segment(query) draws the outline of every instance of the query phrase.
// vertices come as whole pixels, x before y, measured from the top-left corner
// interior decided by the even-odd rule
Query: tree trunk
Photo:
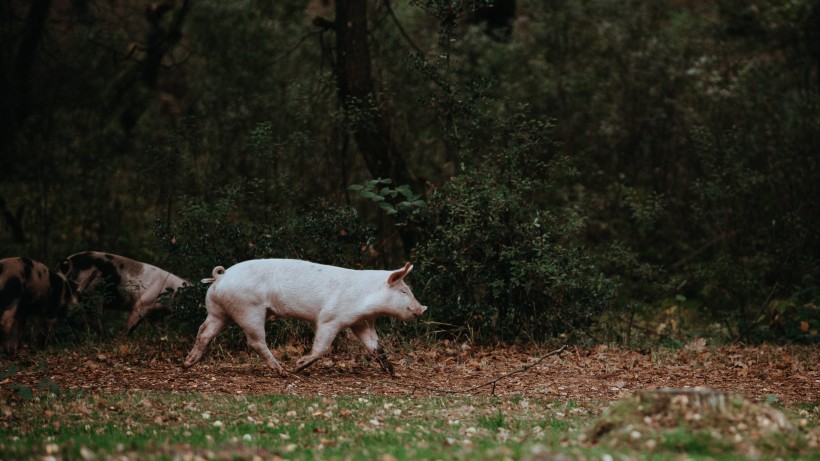
[[[12,81],[15,94],[13,96],[16,100],[14,105],[18,124],[24,120],[28,113],[28,98],[31,92],[30,81],[31,72],[34,62],[35,52],[41,41],[46,21],[51,4],[51,0],[39,0],[33,2],[26,18],[23,33],[15,60]]]
[[[354,137],[369,171],[374,178],[390,178],[397,184],[409,184],[410,179],[406,166],[394,143],[389,124],[379,109],[374,82],[372,78],[367,29],[367,0],[337,0],[335,9],[336,13],[335,29],[337,40],[336,66],[335,71],[338,88],[338,97],[348,117]]]
[[[17,48],[13,55],[9,57],[10,62],[0,61],[0,162],[6,165],[14,158],[13,152],[18,132],[23,125],[30,112],[31,78],[31,72],[34,65],[36,51],[42,39],[52,0],[34,0],[28,10]],[[12,16],[8,6],[3,5],[0,11],[0,29],[2,33],[0,37],[7,47],[13,38],[7,31],[12,27]]]
[[[367,24],[367,0],[336,0],[335,5],[335,22],[331,23],[321,18],[316,18],[313,24],[334,29],[336,34],[336,54],[335,71],[338,97],[355,140],[368,170],[373,178],[391,179],[395,185],[410,184],[413,189],[415,184],[400,153],[395,145],[389,122],[380,109],[371,70],[371,61],[369,50]],[[417,240],[415,232],[407,227],[401,227],[398,231],[407,257]]]
[[[190,0],[183,0],[179,8],[174,8],[171,2],[152,3],[146,7],[145,15],[148,26],[145,42],[145,56],[129,65],[110,83],[107,98],[109,105],[108,112],[114,114],[119,122],[119,128],[127,134],[131,132],[136,123],[152,101],[163,59],[180,40],[182,36],[182,26],[191,6]],[[165,21],[166,15],[170,15],[171,19]]]

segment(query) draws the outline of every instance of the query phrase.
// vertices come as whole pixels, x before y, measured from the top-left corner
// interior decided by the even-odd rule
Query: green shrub
[[[561,198],[559,184],[574,173],[572,165],[555,155],[548,137],[549,125],[518,116],[496,128],[495,149],[480,153],[470,166],[463,164],[458,175],[428,197],[428,206],[420,215],[424,237],[416,252],[422,272],[418,277],[419,295],[430,305],[433,318],[482,339],[498,338],[505,339],[526,338],[540,340],[565,332],[587,331],[601,313],[611,307],[617,293],[617,283],[602,272],[597,258],[579,243],[584,226],[584,217],[567,201]]]

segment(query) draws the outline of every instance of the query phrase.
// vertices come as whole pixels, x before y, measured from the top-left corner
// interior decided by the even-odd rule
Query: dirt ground
[[[348,347],[330,354],[302,373],[282,378],[275,375],[251,352],[218,350],[209,352],[201,363],[190,369],[180,367],[186,351],[177,348],[113,343],[104,348],[87,347],[73,351],[63,349],[26,353],[17,360],[17,373],[4,381],[35,387],[45,378],[51,378],[60,389],[85,390],[96,392],[148,391],[193,392],[243,395],[282,394],[303,396],[368,395],[410,396],[451,395],[484,395],[537,397],[581,401],[605,401],[619,399],[641,389],[705,386],[717,390],[738,393],[754,401],[776,398],[785,403],[820,402],[820,347],[738,346],[709,347],[700,339],[681,349],[663,349],[647,352],[601,346],[593,348],[568,347],[559,354],[543,357],[552,350],[532,347],[474,347],[464,344],[420,345],[389,352],[398,376],[392,379],[380,370],[376,362],[366,360],[360,349]],[[294,346],[273,350],[286,370],[291,370],[302,351]],[[10,362],[0,363],[5,368]]]

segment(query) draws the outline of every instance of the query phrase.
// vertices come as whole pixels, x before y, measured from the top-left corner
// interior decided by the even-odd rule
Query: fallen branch
[[[395,382],[382,382],[395,385],[412,387],[409,395],[413,395],[416,391],[421,389],[436,393],[449,394],[467,393],[481,388],[487,386],[492,386],[491,395],[495,395],[495,391],[497,386],[500,381],[509,377],[515,374],[522,373],[536,366],[548,357],[558,355],[566,349],[568,345],[564,345],[557,349],[552,351],[542,356],[535,361],[519,368],[503,374],[495,378],[468,388],[460,389],[452,389],[421,385],[417,384],[407,384]]]

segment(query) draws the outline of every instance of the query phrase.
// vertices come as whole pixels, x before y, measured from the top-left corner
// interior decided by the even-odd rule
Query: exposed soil
[[[560,354],[543,358],[551,350],[519,347],[471,347],[465,344],[421,345],[389,353],[399,376],[392,378],[382,372],[375,361],[366,360],[360,348],[345,344],[301,374],[278,378],[253,352],[213,350],[195,367],[183,370],[181,363],[187,350],[157,342],[152,345],[112,342],[105,348],[86,347],[75,351],[54,349],[38,352],[27,352],[16,360],[18,372],[3,382],[35,387],[45,378],[51,378],[60,389],[118,392],[135,390],[255,395],[266,394],[284,394],[304,396],[371,395],[514,395],[583,401],[606,401],[619,399],[639,390],[667,387],[704,387],[743,395],[754,402],[775,397],[784,403],[820,402],[820,347],[739,346],[709,347],[699,339],[681,349],[664,349],[648,352],[605,347],[585,348],[570,346]],[[303,349],[288,346],[273,351],[287,370],[292,370]],[[11,363],[4,358],[0,363],[4,369]],[[539,364],[525,368],[541,358]]]

